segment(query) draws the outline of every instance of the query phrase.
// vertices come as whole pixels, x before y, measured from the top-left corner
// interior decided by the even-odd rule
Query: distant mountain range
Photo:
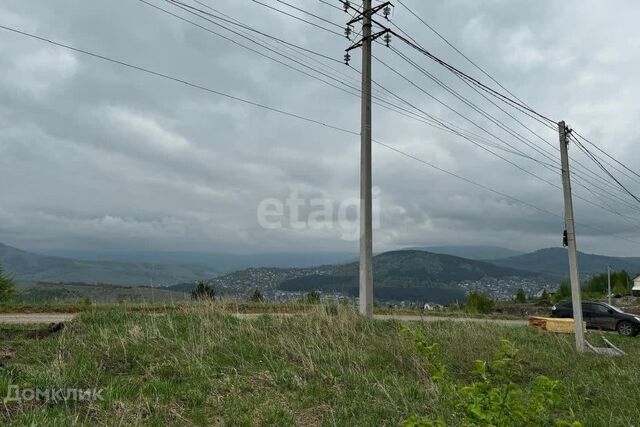
[[[190,265],[157,264],[134,262],[90,261],[40,255],[20,250],[0,243],[0,264],[6,272],[20,282],[54,282],[77,283],[82,282],[90,284],[111,284],[132,286],[139,285],[145,285],[164,286],[187,281],[193,281],[215,275],[216,271],[203,267]]]
[[[494,264],[507,267],[526,270],[557,277],[567,277],[569,269],[567,249],[562,248],[547,248],[530,253],[499,259],[494,259],[490,261]],[[631,258],[611,257],[591,254],[587,254],[579,252],[578,257],[578,264],[581,276],[585,277],[590,275],[606,273],[608,266],[617,271],[624,269],[632,275],[640,273],[640,258]]]
[[[67,250],[56,250],[48,255],[87,261],[109,261],[130,263],[194,265],[204,267],[211,271],[219,273],[227,273],[247,268],[262,267],[289,268],[293,267],[298,268],[310,267],[319,265],[349,262],[357,259],[357,253],[335,252],[278,252],[247,254],[239,254],[216,252],[194,251],[89,251]]]
[[[247,255],[192,253],[149,253],[130,258],[125,254],[112,254],[111,259],[79,259],[35,254],[0,244],[0,265],[18,281],[23,283],[44,282],[107,284],[130,286],[144,285],[169,286],[180,284],[174,290],[189,290],[197,280],[214,278],[221,290],[230,293],[241,293],[259,287],[273,291],[301,291],[317,289],[355,295],[358,287],[358,267],[356,255],[341,253],[280,253]],[[378,294],[410,298],[428,293],[432,301],[458,299],[461,289],[451,287],[456,283],[469,282],[472,287],[479,280],[494,281],[492,286],[518,286],[517,282],[495,284],[510,277],[536,282],[543,276],[548,283],[556,283],[568,276],[568,265],[566,249],[551,248],[523,254],[482,261],[477,259],[503,254],[517,253],[509,249],[487,246],[441,246],[431,248],[387,252],[375,256],[374,267],[376,290]],[[621,258],[579,253],[579,267],[583,277],[606,272],[608,264],[615,270],[625,269],[633,275],[640,272],[640,258]],[[466,257],[450,255],[442,252],[462,254]],[[84,258],[98,257],[90,254]],[[235,273],[224,274],[232,269]]]
[[[493,246],[473,245],[475,246],[433,246],[409,248],[438,254],[450,255],[475,260],[491,260],[512,257],[525,254],[525,253],[506,248]]]

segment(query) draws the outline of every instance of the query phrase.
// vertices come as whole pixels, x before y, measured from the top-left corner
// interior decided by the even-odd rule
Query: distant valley
[[[375,297],[384,301],[397,301],[408,300],[447,303],[465,300],[467,293],[473,290],[480,290],[501,298],[508,298],[522,287],[532,294],[545,287],[554,286],[554,282],[541,274],[494,265],[490,263],[416,250],[403,250],[383,253],[374,257]],[[343,264],[327,265],[310,268],[255,268],[247,269],[214,278],[210,282],[220,293],[240,295],[258,290],[270,299],[287,299],[293,294],[302,294],[316,290],[337,297],[356,297],[358,293],[358,262]],[[186,284],[173,287],[173,289],[183,291],[191,289],[194,285]]]
[[[163,287],[168,291],[189,292],[198,280],[209,280],[220,294],[245,295],[257,289],[272,299],[285,298],[315,290],[339,296],[356,297],[358,292],[358,266],[355,255],[340,253],[321,253],[291,254],[283,253],[242,255],[194,252],[137,254],[113,253],[105,259],[97,259],[99,254],[85,254],[84,259],[36,254],[0,244],[0,265],[22,285],[40,283],[38,287],[43,293],[47,283],[83,283],[92,285],[141,286]],[[568,266],[566,249],[560,248],[549,248],[525,254],[503,248],[483,246],[442,246],[437,247],[386,252],[374,257],[375,292],[377,298],[384,300],[425,300],[444,303],[464,299],[470,291],[479,290],[498,298],[508,298],[521,288],[532,294],[543,288],[553,289],[567,276]],[[615,270],[625,269],[633,275],[640,272],[640,258],[620,258],[580,253],[579,261],[582,277],[605,272],[608,264]],[[510,255],[499,259],[478,260],[495,254]],[[466,254],[465,258],[450,253]]]

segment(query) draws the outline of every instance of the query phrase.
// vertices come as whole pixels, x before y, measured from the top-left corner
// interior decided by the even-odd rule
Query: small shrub
[[[196,287],[192,290],[191,295],[192,300],[207,300],[214,301],[216,298],[216,293],[214,288],[209,285],[206,281],[199,281]]]
[[[551,299],[549,294],[546,289],[543,289],[542,293],[540,297],[536,303],[539,306],[550,306],[551,304]]]
[[[522,304],[526,303],[527,299],[526,295],[524,290],[520,288],[517,292],[515,296],[515,303]]]
[[[411,329],[404,326],[401,330],[402,334],[413,341],[413,346],[420,359],[422,365],[426,370],[432,381],[437,382],[442,381],[445,377],[446,368],[438,351],[438,344],[434,342],[428,343],[425,333],[422,329]]]
[[[304,301],[308,304],[319,304],[321,300],[321,296],[319,292],[317,291],[311,291],[305,295]]]
[[[0,302],[6,302],[10,300],[16,295],[15,286],[13,279],[4,274],[2,267],[0,265]]]
[[[264,302],[264,297],[260,291],[256,289],[250,295],[248,299],[251,302],[257,303]]]
[[[617,295],[624,296],[629,294],[629,291],[627,287],[623,285],[618,283],[612,289],[612,291],[613,295]]]
[[[446,376],[446,369],[437,353],[437,343],[428,343],[423,331],[417,331],[412,334],[414,348],[434,381],[439,387],[443,403],[449,407],[456,418],[455,420],[435,419],[413,415],[402,422],[403,427],[440,427],[450,425],[475,426],[501,426],[510,427],[552,425],[560,427],[579,427],[583,425],[579,421],[555,418],[561,401],[560,382],[541,375],[529,383],[524,382],[524,366],[518,356],[518,351],[511,341],[502,340],[498,351],[492,361],[476,360],[474,369],[471,373],[474,379],[470,384],[456,384]]]
[[[555,295],[557,301],[555,302],[571,297],[571,286],[569,281],[563,281],[560,285]]]
[[[477,292],[473,292],[469,297],[466,306],[467,311],[474,313],[488,314],[492,312],[495,306],[494,301],[488,296],[484,294]]]
[[[324,306],[325,310],[325,313],[330,316],[337,316],[339,313],[338,303],[332,298],[331,298],[326,301],[326,302]]]

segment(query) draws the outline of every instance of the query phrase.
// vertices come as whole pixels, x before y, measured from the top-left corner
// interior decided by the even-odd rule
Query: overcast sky
[[[204,250],[236,252],[354,250],[358,242],[347,238],[337,222],[330,227],[294,227],[286,217],[280,229],[264,229],[257,218],[258,207],[265,198],[285,201],[294,192],[307,204],[320,197],[331,201],[334,211],[359,194],[359,137],[288,117],[0,30],[0,242],[32,250]],[[640,3],[632,0],[609,2],[595,0],[551,1],[463,0],[403,1],[517,96],[547,116],[567,123],[624,163],[639,169],[640,70]],[[207,87],[347,129],[359,132],[359,99],[135,0],[4,0],[0,5],[0,24],[158,71]],[[374,183],[379,192],[380,224],[374,237],[376,251],[419,245],[488,244],[526,250],[561,245],[563,220],[486,191],[382,147],[374,145]],[[562,192],[467,141],[375,105],[373,133],[378,140],[459,175],[562,216]],[[480,129],[426,95],[431,94],[514,147],[532,156],[540,155],[457,100],[384,46],[374,45],[374,55],[413,81],[424,93],[374,60],[374,80],[419,108],[488,138]],[[576,199],[579,250],[640,257],[640,245],[601,232],[640,242],[640,220],[637,209],[605,200],[574,184],[576,194],[630,217],[626,219]],[[246,0],[201,0],[211,6],[258,29],[341,61],[349,41]],[[516,116],[543,139],[533,135],[437,65],[395,39],[392,45],[535,144],[557,156],[558,135],[525,116]],[[486,82],[491,82],[398,4],[391,20],[433,53]],[[556,186],[561,184],[558,169],[550,170],[527,159],[490,148]],[[316,0],[289,1],[340,25],[348,16]],[[342,64],[316,58],[344,75],[342,79],[357,86],[359,75]],[[274,56],[246,40],[193,16],[189,18],[248,46]],[[571,147],[570,156],[597,173],[596,167]],[[185,17],[190,15],[160,0],[149,1]],[[640,183],[619,176],[630,189],[640,194]],[[295,15],[303,15],[272,0],[263,0]],[[359,69],[360,53],[354,50],[352,64]],[[302,220],[315,210],[302,206]],[[340,32],[338,27],[305,17]]]

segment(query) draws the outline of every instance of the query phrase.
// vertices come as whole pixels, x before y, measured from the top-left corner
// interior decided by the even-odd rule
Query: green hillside
[[[502,259],[492,260],[491,262],[497,265],[513,268],[526,270],[549,275],[564,277],[568,276],[569,267],[568,262],[567,250],[563,248],[547,248],[526,254]],[[601,274],[607,271],[607,265],[617,271],[624,270],[633,275],[640,272],[640,258],[630,258],[612,257],[579,252],[578,257],[578,263],[581,275],[586,276],[597,274]]]
[[[407,248],[410,249],[419,250],[439,254],[450,255],[475,260],[480,260],[485,261],[493,259],[498,259],[521,255],[524,253],[510,249],[496,246],[480,245],[448,245],[446,246],[433,246],[417,247]]]
[[[465,299],[465,292],[455,284],[463,281],[471,281],[485,278],[536,277],[535,273],[497,266],[486,262],[470,260],[453,256],[437,254],[416,250],[405,250],[384,253],[374,257],[375,295],[381,299],[414,299],[446,303]],[[280,290],[293,291],[303,291],[320,290],[326,292],[337,291],[354,296],[358,294],[358,279],[359,271],[358,262],[330,267],[330,272],[323,274],[313,274],[284,281],[280,286]]]
[[[67,283],[82,282],[91,284],[104,283],[130,286],[137,285],[169,285],[177,283],[196,280],[212,276],[216,273],[206,268],[197,266],[124,262],[112,262],[86,261],[64,258],[45,256],[24,251],[6,245],[0,244],[0,263],[6,272],[19,282],[63,282]]]

